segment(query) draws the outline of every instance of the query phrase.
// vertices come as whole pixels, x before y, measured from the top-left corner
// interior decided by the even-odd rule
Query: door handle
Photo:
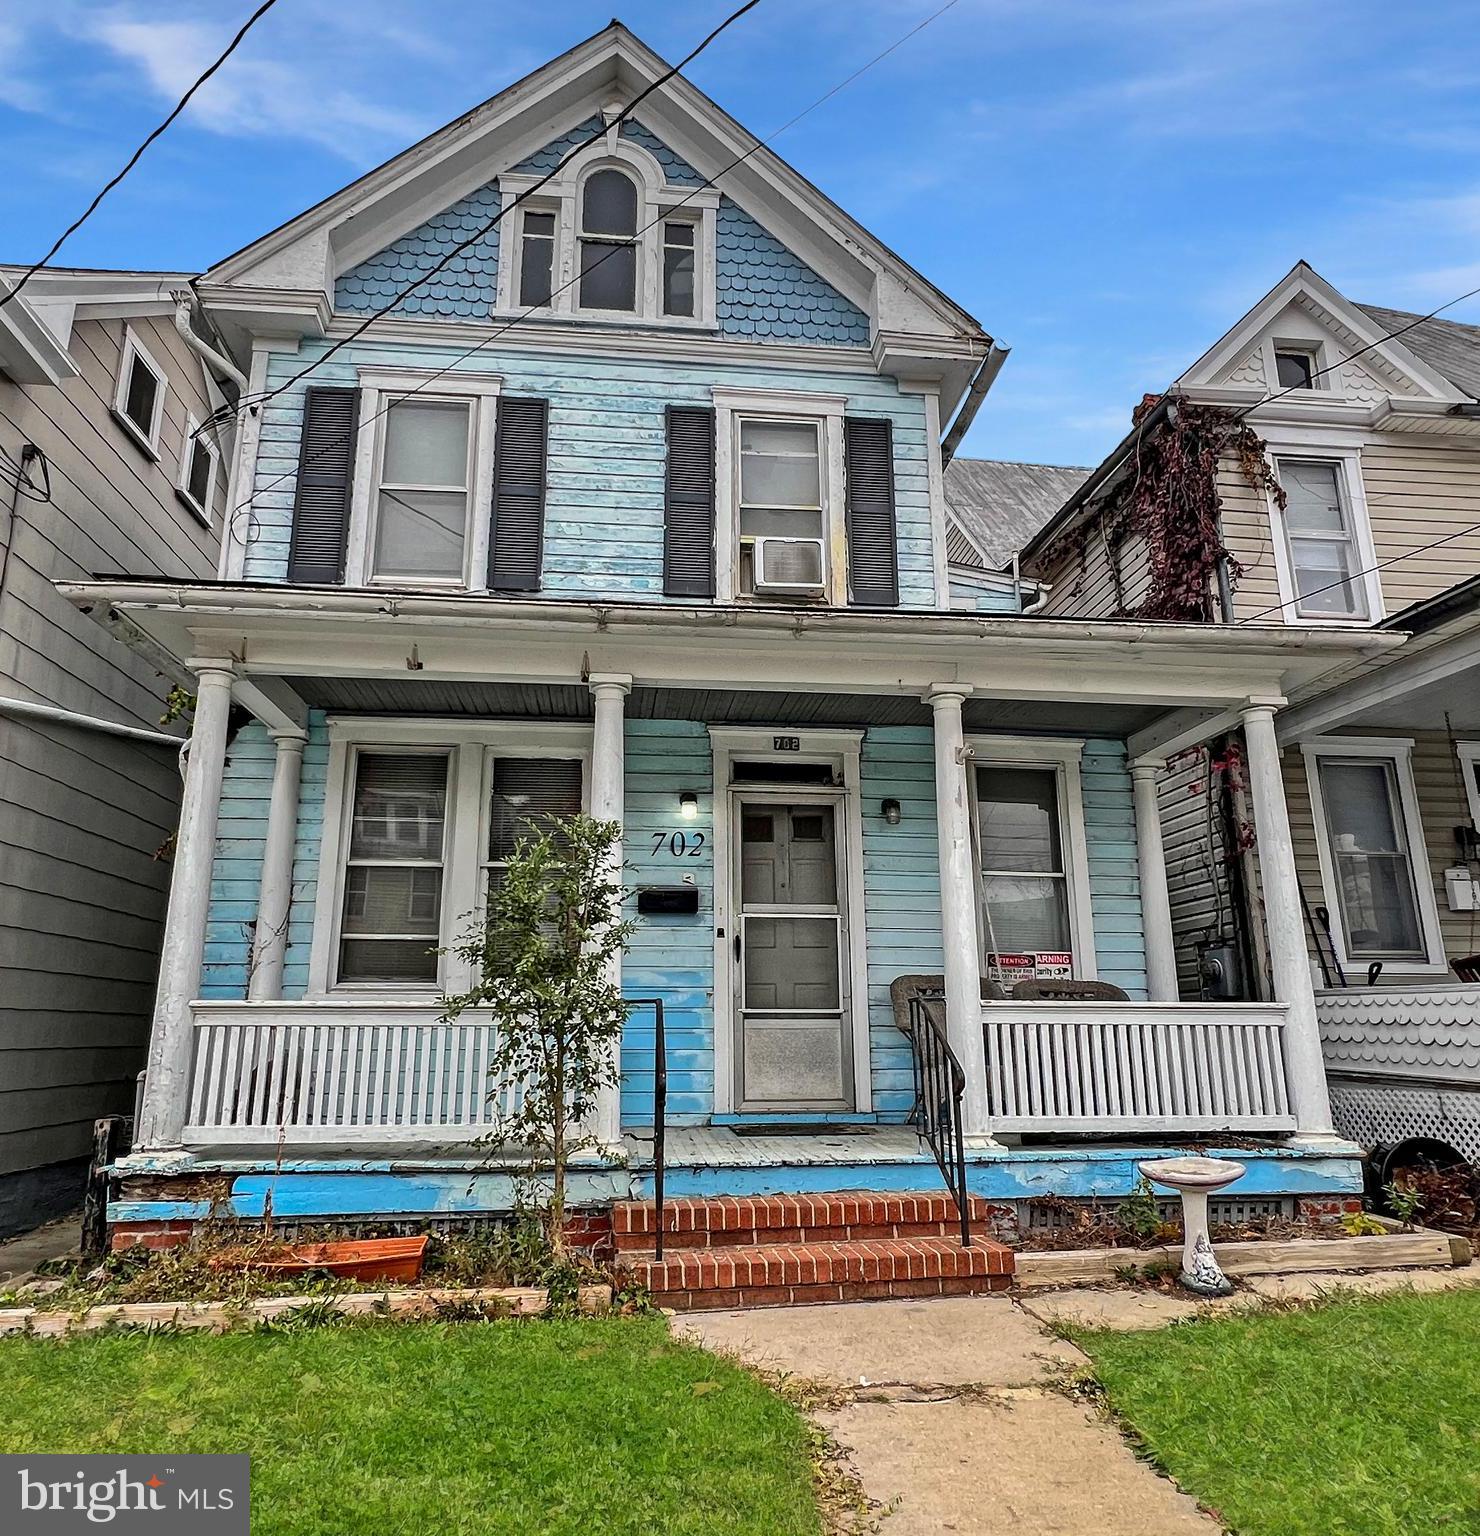
[[[741,956],[742,945],[741,932],[737,930],[734,937],[734,955],[737,962],[740,960]]]

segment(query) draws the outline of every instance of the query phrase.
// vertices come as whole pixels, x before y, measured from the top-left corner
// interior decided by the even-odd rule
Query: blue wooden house
[[[952,1048],[970,1190],[1006,1205],[1037,1193],[1124,1195],[1148,1146],[1248,1137],[1240,1199],[1285,1201],[1358,1189],[1353,1150],[1332,1138],[1270,716],[1288,688],[1346,663],[1351,637],[1323,630],[1048,620],[1024,613],[1013,580],[984,573],[951,592],[941,440],[979,407],[1003,354],[983,327],[680,76],[623,115],[666,66],[616,23],[203,275],[198,294],[247,376],[220,580],[88,581],[66,591],[164,664],[189,668],[198,697],[147,1081],[113,1219],[122,1234],[198,1220],[211,1205],[310,1221],[441,1218],[507,1209],[510,1174],[486,1149],[488,1025],[441,1022],[440,996],[465,981],[447,950],[532,815],[583,808],[623,823],[637,933],[623,966],[627,994],[665,1003],[667,1190],[693,1196],[940,1188],[936,1161],[912,1120],[934,1116],[932,1040]],[[1247,724],[1278,1003],[1223,1005],[1178,1002],[1154,785],[1160,762],[1239,717]],[[583,1173],[582,1199],[646,1198],[654,1176],[655,1018],[635,1004],[598,1134],[625,1157]],[[912,1031],[896,980],[938,977],[945,1001]]]

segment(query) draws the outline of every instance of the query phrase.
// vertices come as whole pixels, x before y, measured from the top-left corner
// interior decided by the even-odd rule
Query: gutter
[[[58,707],[7,697],[0,697],[0,715],[30,719],[82,729],[182,750],[188,746],[189,738],[150,729],[125,725],[102,718]]]
[[[194,330],[191,321],[194,299],[190,290],[179,290],[172,295],[175,301],[175,326],[187,345],[221,376],[233,383],[243,395],[249,392],[249,380],[229,359],[208,345]]]
[[[1436,595],[1414,603],[1380,621],[1376,629],[1407,632],[1414,635],[1423,634],[1455,618],[1475,612],[1480,606],[1480,574],[1464,580]]]
[[[317,622],[325,619],[408,618],[451,621],[463,627],[519,624],[608,633],[616,628],[765,634],[782,638],[864,636],[887,642],[922,639],[1075,644],[1090,641],[1186,649],[1226,650],[1231,640],[1238,649],[1341,654],[1377,654],[1405,643],[1400,636],[1285,626],[1239,626],[1236,639],[1225,626],[1058,618],[1046,619],[935,612],[869,612],[770,607],[662,606],[643,602],[523,601],[477,596],[435,596],[385,589],[370,591],[280,584],[116,582],[55,582],[58,592],[82,609],[152,609],[226,621],[248,615]]]
[[[973,378],[965,398],[941,444],[942,470],[950,463],[965,434],[973,423],[982,403],[1011,351],[993,340],[986,355]]]

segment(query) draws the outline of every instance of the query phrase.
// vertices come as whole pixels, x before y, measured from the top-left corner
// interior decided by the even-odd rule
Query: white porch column
[[[990,1139],[981,987],[981,969],[976,912],[976,884],[973,867],[967,763],[961,707],[971,688],[951,683],[932,690],[926,697],[934,715],[935,772],[947,1028],[949,1041],[963,1068],[966,1082],[963,1122],[966,1135],[980,1139]]]
[[[624,748],[625,700],[632,687],[632,677],[622,674],[592,674],[587,681],[594,699],[594,719],[590,813],[594,819],[624,822],[625,752]],[[619,1084],[603,1092],[590,1131],[602,1145],[614,1148],[621,1144]],[[612,878],[620,879],[622,856],[619,847],[612,855]],[[616,985],[621,985],[621,955],[613,958],[611,978]]]
[[[1157,784],[1159,763],[1153,758],[1137,758],[1130,763],[1133,788],[1139,882],[1146,953],[1149,997],[1153,1001],[1178,1001],[1178,981]]]
[[[164,932],[143,1099],[134,1145],[141,1151],[180,1147],[186,1117],[194,1041],[190,1005],[199,992],[234,669],[228,661],[212,659],[188,663],[197,674],[196,701]]]
[[[291,901],[292,874],[302,762],[307,735],[299,729],[284,729],[271,731],[276,750],[260,884],[256,929],[248,996],[254,1002],[280,999]]]
[[[1333,1132],[1302,913],[1292,837],[1284,793],[1272,705],[1257,704],[1242,711],[1270,960],[1276,1001],[1287,1006],[1285,1053],[1291,1105],[1301,1137],[1330,1138]]]

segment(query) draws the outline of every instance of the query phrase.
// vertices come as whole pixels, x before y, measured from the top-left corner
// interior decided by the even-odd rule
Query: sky
[[[978,456],[1092,465],[1122,436],[1140,395],[1165,386],[1303,257],[1355,300],[1428,311],[1480,282],[1480,0],[961,0],[775,142],[777,151],[1013,348],[962,450]],[[614,0],[282,0],[57,259],[62,265],[199,270],[235,250],[607,24]],[[252,7],[251,0],[0,0],[0,261],[35,260],[215,56]],[[939,8],[942,0],[763,0],[689,68],[690,79],[763,138]],[[681,58],[734,3],[630,1],[620,17],[664,57]],[[1480,323],[1480,298],[1445,313]]]

